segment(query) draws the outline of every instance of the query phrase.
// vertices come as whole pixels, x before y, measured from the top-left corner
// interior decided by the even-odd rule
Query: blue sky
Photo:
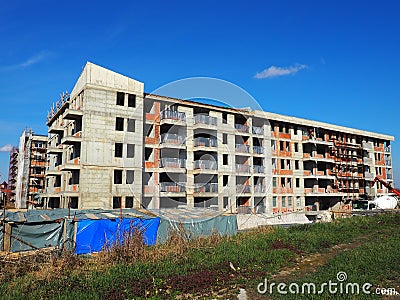
[[[90,61],[145,82],[145,90],[149,92],[171,81],[194,76],[216,77],[236,84],[247,91],[268,111],[301,117],[388,134],[400,137],[399,115],[400,47],[400,1],[201,1],[195,3],[191,1],[41,1],[0,1],[0,100],[2,105],[0,121],[0,148],[8,144],[17,144],[19,136],[26,126],[32,127],[36,133],[46,133],[45,118],[52,102],[58,99],[61,92],[71,90],[85,62]],[[395,140],[393,151],[395,177],[400,176],[400,147]],[[5,178],[8,173],[8,153],[0,151],[0,174]]]

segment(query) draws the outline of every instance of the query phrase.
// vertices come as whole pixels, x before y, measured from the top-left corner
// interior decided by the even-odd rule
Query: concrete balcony
[[[179,148],[183,148],[185,147],[186,139],[184,136],[176,134],[167,133],[160,135],[160,143],[162,147]]]
[[[303,153],[303,161],[313,161],[330,162],[334,163],[334,158],[331,156],[327,154],[310,153]]]
[[[263,128],[261,127],[253,126],[252,129],[252,133],[256,135],[263,135],[264,131],[263,133]]]
[[[61,140],[61,144],[72,145],[77,144],[82,142],[82,132],[80,131],[76,133],[74,133],[71,135],[66,136]]]
[[[202,137],[198,137],[194,139],[194,147],[197,148],[201,148],[201,150],[216,150],[217,145],[218,147],[217,139],[215,138],[208,138]],[[198,150],[200,149],[196,149],[194,150]]]
[[[254,185],[254,193],[265,193],[266,191],[266,187],[265,185],[261,185],[257,184],[258,185]]]
[[[161,123],[166,123],[183,124],[181,125],[186,124],[186,115],[185,113],[171,110],[163,110],[165,111],[161,111],[160,116]]]
[[[250,173],[251,168],[250,165],[242,164],[236,164],[236,172],[241,173]]]
[[[321,138],[311,138],[308,136],[303,136],[302,139],[303,144],[308,144],[308,143],[321,145],[332,146],[334,144],[333,141],[325,141]]]
[[[235,147],[235,151],[239,153],[243,153],[250,154],[250,146],[242,144],[236,144]]]
[[[254,173],[259,174],[260,174],[264,173],[265,169],[264,166],[260,165],[254,165],[253,167]]]
[[[185,193],[186,191],[186,183],[184,182],[161,182],[159,185],[160,193],[174,194],[179,193]]]
[[[200,193],[198,194],[209,193],[218,193],[218,183],[198,183],[194,185],[194,193]]]
[[[264,148],[261,146],[253,146],[253,154],[256,155],[263,155],[264,153]]]
[[[373,161],[372,162],[372,158],[366,157],[363,158],[363,163],[367,165],[372,165]]]
[[[183,171],[184,173],[186,166],[186,161],[185,159],[175,158],[161,158],[159,162],[159,167],[173,171]]]
[[[63,152],[63,150],[62,145],[60,145],[56,147],[49,146],[47,149],[47,154],[62,154]]]
[[[80,158],[75,158],[71,160],[60,166],[61,171],[74,170],[79,170],[81,168],[80,163]]]
[[[58,124],[54,123],[49,127],[48,131],[49,133],[53,133],[56,134],[64,132],[64,127]]]
[[[63,118],[66,119],[73,120],[77,120],[83,117],[83,112],[82,110],[72,109],[66,109],[66,110],[63,115]]]
[[[246,184],[237,184],[236,187],[236,193],[239,194],[250,194],[251,192],[251,186]]]
[[[217,119],[218,118],[209,116],[207,115],[199,114],[194,116],[194,125],[206,125],[208,127],[216,127],[217,125]],[[203,126],[198,126],[200,127],[202,127]]]
[[[66,192],[71,193],[79,193],[79,184],[69,184],[71,185],[67,185],[66,190]]]
[[[210,160],[198,160],[194,161],[193,167],[196,172],[193,173],[199,173],[200,170],[201,172],[202,173],[214,173],[218,170],[218,166],[216,161]]]
[[[47,177],[48,176],[60,176],[62,175],[62,171],[58,168],[53,169],[53,168],[51,169],[47,169],[45,173]]]
[[[238,133],[249,133],[249,127],[246,125],[239,124],[235,124],[235,128]]]

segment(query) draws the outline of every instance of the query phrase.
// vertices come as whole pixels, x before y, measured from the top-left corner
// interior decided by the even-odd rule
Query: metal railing
[[[238,152],[245,153],[249,153],[249,151],[250,147],[248,145],[240,144],[236,144],[235,146],[235,150]]]
[[[194,161],[194,169],[209,170],[217,170],[218,166],[216,161],[206,160],[196,160],[198,161]]]
[[[236,193],[250,193],[251,191],[251,187],[252,186],[243,184],[240,184],[236,185]]]
[[[198,183],[194,185],[194,192],[197,193],[217,193],[218,191],[218,183]]]
[[[262,146],[253,146],[253,152],[256,154],[263,154],[264,149],[263,148]]]
[[[250,171],[250,167],[249,165],[241,164],[236,164],[236,171],[238,172],[245,173],[249,173]]]
[[[186,164],[186,160],[185,159],[175,158],[161,158],[160,161],[160,168],[185,168]]]
[[[166,134],[161,134],[160,139],[160,144],[170,144],[181,145],[185,145],[185,137],[181,135],[168,133],[164,133]]]
[[[186,183],[184,182],[177,182],[179,183],[173,182],[162,182],[159,184],[160,190],[160,192],[176,192],[174,193],[185,192],[186,190]]]
[[[217,147],[217,139],[215,138],[208,138],[202,137],[198,137],[194,139],[194,146],[207,147]]]
[[[261,127],[253,126],[252,129],[253,134],[255,134],[262,135],[263,133],[263,128]]]
[[[260,165],[254,165],[253,167],[254,173],[264,173],[264,166]]]
[[[217,126],[217,119],[218,118],[209,116],[207,115],[199,114],[194,116],[194,124],[204,124],[208,125]]]
[[[242,132],[247,133],[249,132],[249,127],[246,125],[239,124],[235,124],[235,128],[238,132]]]
[[[161,120],[165,119],[181,121],[185,122],[186,120],[186,115],[184,112],[180,112],[171,110],[163,110],[165,111],[161,111],[160,116]]]
[[[265,193],[266,189],[267,188],[263,185],[262,185],[256,184],[258,185],[254,185],[254,193]]]

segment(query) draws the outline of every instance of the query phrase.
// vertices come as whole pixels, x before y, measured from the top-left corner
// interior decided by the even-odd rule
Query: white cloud
[[[301,64],[303,65],[298,65],[287,67],[283,67],[271,66],[268,68],[260,72],[256,73],[255,78],[257,79],[270,78],[288,75],[292,74],[293,75],[297,73],[299,71],[303,69],[307,68],[307,65]]]
[[[6,71],[18,69],[21,69],[29,67],[42,61],[50,55],[52,54],[46,51],[42,51],[30,57],[24,61],[17,63],[13,65],[6,66],[0,67],[0,71]]]
[[[0,148],[0,152],[10,152],[12,150],[13,146],[10,144],[8,144]]]

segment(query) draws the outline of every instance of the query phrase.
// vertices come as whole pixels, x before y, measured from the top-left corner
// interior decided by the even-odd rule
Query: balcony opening
[[[187,203],[187,201],[186,197],[161,197],[160,200],[160,208],[171,208],[186,207]]]
[[[218,198],[216,197],[208,198],[210,197],[194,197],[194,205],[195,207],[210,208],[218,208]]]
[[[70,197],[70,200],[69,205],[71,209],[78,209],[79,199],[78,197]]]
[[[50,197],[49,201],[48,202],[48,208],[54,209],[55,208],[60,208],[60,198],[58,197]]]
[[[228,186],[229,179],[229,175],[223,175],[223,184],[224,188],[226,186]]]
[[[130,196],[126,196],[128,197],[125,197],[125,208],[133,208],[133,202],[134,202],[133,200],[134,198]]]
[[[228,165],[228,154],[223,154],[223,165]]]
[[[122,207],[122,204],[121,197],[113,197],[112,207],[113,209],[117,209]]]

